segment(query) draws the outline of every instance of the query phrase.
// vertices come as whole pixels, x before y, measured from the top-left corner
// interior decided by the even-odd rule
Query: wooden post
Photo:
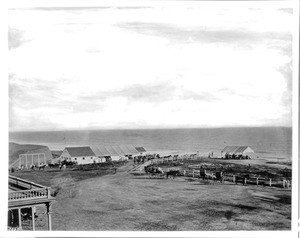
[[[283,188],[287,187],[286,186],[286,181],[287,180],[283,179]]]
[[[184,169],[183,173],[184,177],[186,175],[186,171]]]
[[[27,159],[27,154],[26,157],[26,168],[28,168]]]
[[[247,184],[247,179],[245,177],[245,184]]]
[[[272,184],[272,179],[270,177],[269,181],[269,185],[271,188]]]
[[[32,207],[32,230],[35,231],[35,207]]]
[[[21,210],[19,207],[18,211],[18,215],[19,225],[19,229],[22,230],[22,223],[21,214]]]
[[[45,188],[47,189],[47,197],[50,198],[51,196],[51,192],[49,191],[51,191],[49,187]]]
[[[231,181],[235,182],[235,175],[233,175],[233,180]]]
[[[46,204],[47,209],[48,223],[48,230],[51,231],[52,229],[52,219],[51,221],[52,207],[50,202]]]
[[[258,178],[256,178],[256,183],[258,186],[259,181],[258,183]]]
[[[193,177],[195,177],[195,170],[193,170],[193,174],[192,172]]]

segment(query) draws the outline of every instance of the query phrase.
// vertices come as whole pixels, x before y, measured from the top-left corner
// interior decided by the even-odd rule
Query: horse
[[[54,168],[59,166],[59,164],[55,164],[49,163],[51,164],[48,164],[49,169],[50,168]]]
[[[166,178],[168,179],[169,176],[173,176],[173,179],[177,176],[181,175],[179,174],[181,173],[177,170],[171,170],[167,172],[166,173]]]
[[[37,167],[40,171],[42,168],[42,170],[46,169],[44,168],[47,167],[47,164],[39,164],[41,165],[37,165]]]

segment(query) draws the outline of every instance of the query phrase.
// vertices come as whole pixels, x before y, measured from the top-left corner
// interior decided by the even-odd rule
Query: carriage
[[[165,173],[164,172],[160,167],[152,165],[148,165],[150,166],[146,166],[144,167],[146,174],[150,177],[160,177],[164,176]]]

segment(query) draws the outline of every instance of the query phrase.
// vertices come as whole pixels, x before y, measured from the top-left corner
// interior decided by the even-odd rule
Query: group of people
[[[151,155],[141,155],[137,156],[134,156],[133,159],[134,164],[142,164],[147,161],[151,160],[155,158],[155,156]]]
[[[225,154],[225,159],[251,159],[251,157],[247,155],[246,155],[238,154],[240,155],[232,154],[232,155],[228,153]]]
[[[21,165],[15,168],[13,167],[9,168],[9,172],[12,173],[16,172],[14,171],[24,170],[24,168],[28,168],[32,170],[36,170],[36,169],[40,170],[44,170],[46,166],[47,168],[48,166],[52,168],[53,167],[55,167],[51,164],[48,165],[47,163],[40,162],[42,163],[36,164],[32,164],[29,166],[25,165],[27,166]],[[58,166],[60,170],[66,170],[66,164],[64,163],[59,163]]]

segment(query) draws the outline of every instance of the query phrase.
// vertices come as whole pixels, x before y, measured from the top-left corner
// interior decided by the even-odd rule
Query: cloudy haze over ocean
[[[241,126],[291,126],[292,90],[292,10],[287,8],[207,7],[202,6],[194,7],[171,6],[161,7],[109,7],[87,8],[48,8],[14,9],[9,10],[9,75],[10,130],[56,130],[69,129],[146,128],[208,127]]]

